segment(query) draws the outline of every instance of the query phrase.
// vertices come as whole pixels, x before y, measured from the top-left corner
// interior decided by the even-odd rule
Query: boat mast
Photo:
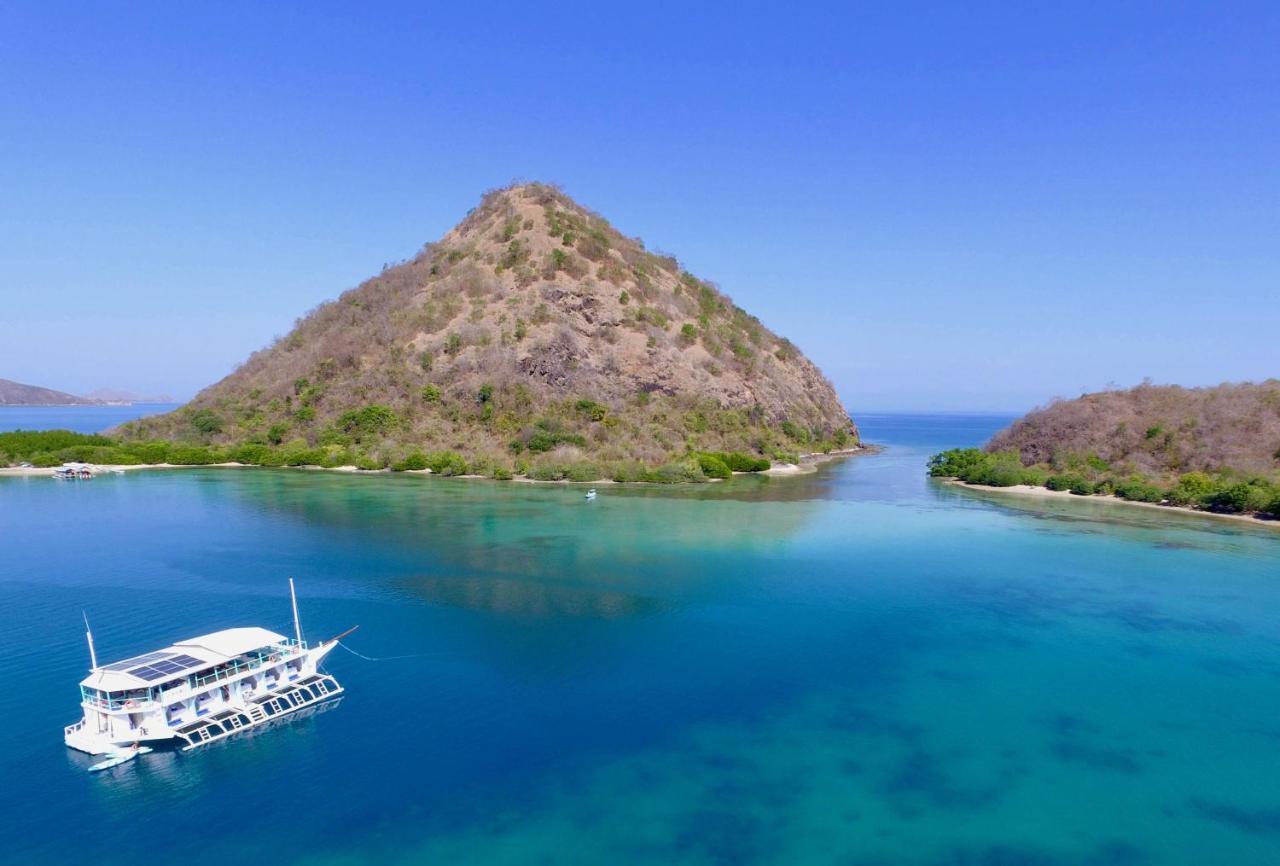
[[[295,634],[300,650],[302,647],[302,632],[301,630],[293,578],[289,577],[289,581],[292,609],[295,628]]]
[[[96,671],[98,668],[93,638],[87,618],[87,613],[82,610],[82,616],[84,620],[86,628],[86,635],[91,662],[91,671]]]

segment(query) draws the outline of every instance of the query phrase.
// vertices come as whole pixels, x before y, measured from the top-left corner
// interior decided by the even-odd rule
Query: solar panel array
[[[185,654],[176,654],[168,652],[153,652],[104,667],[107,671],[126,671],[130,674],[148,682],[175,675],[187,670],[204,666],[207,662]]]
[[[146,681],[150,681],[175,675],[189,669],[202,666],[208,663],[187,655],[183,654],[168,658],[153,661],[148,665],[130,669],[129,673]]]
[[[141,665],[144,665],[157,660],[168,658],[174,654],[167,652],[155,652],[132,658],[106,666],[102,669],[112,671],[120,671]]]

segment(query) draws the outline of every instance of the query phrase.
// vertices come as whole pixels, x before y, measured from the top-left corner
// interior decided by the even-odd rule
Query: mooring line
[[[338,645],[350,653],[364,660],[372,662],[382,662],[424,657],[425,653],[419,653],[386,657],[371,657],[363,654],[347,646],[344,642],[338,641]]]

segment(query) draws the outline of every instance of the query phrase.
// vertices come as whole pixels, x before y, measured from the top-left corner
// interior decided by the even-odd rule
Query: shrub
[[[1094,494],[1097,489],[1094,483],[1082,478],[1076,478],[1068,489],[1071,494],[1086,496]]]
[[[574,407],[577,412],[586,416],[592,421],[598,422],[604,419],[608,412],[608,407],[592,400],[586,398],[577,400]]]
[[[788,420],[784,420],[781,424],[782,433],[794,441],[801,443],[805,443],[809,442],[811,437],[808,430],[795,424]]]
[[[1080,476],[1065,474],[1048,477],[1044,485],[1050,490],[1057,491],[1069,491],[1076,484],[1084,480]]]
[[[391,408],[377,404],[371,404],[360,409],[347,411],[340,415],[335,423],[339,429],[358,438],[364,436],[383,434],[399,424],[399,418]]]
[[[1132,501],[1142,502],[1159,503],[1165,499],[1165,492],[1162,488],[1138,478],[1119,481],[1114,484],[1114,493],[1119,498]]]
[[[979,449],[973,448],[955,448],[940,453],[933,456],[928,463],[929,474],[934,477],[940,477],[961,478],[971,468],[986,462],[988,455]]]
[[[427,384],[421,390],[421,396],[424,401],[430,403],[439,402],[441,398],[441,392],[438,386],[431,384]]]
[[[198,432],[206,436],[213,435],[223,431],[223,422],[220,416],[211,409],[201,409],[191,413],[189,420],[190,425]]]
[[[491,477],[496,480],[512,480],[514,476],[512,470],[504,467],[495,465],[492,470]]]
[[[451,333],[447,336],[444,348],[445,353],[451,356],[456,356],[460,351],[462,347],[462,341],[460,336],[456,333]]]
[[[1280,520],[1280,494],[1277,494],[1263,510],[1263,513],[1276,518]]]
[[[1242,482],[1207,495],[1203,504],[1215,510],[1236,513],[1263,511],[1269,506],[1275,492],[1267,483]]]
[[[121,447],[134,455],[143,463],[156,464],[167,462],[170,444],[163,441],[145,441],[128,443]]]
[[[1180,476],[1177,482],[1168,494],[1169,501],[1176,505],[1198,505],[1202,503],[1219,489],[1219,485],[1211,476],[1201,472],[1191,472]]]
[[[452,451],[442,451],[427,455],[426,465],[433,473],[445,476],[467,475],[468,465],[462,455]]]
[[[390,468],[394,471],[421,470],[428,468],[428,461],[427,456],[420,451],[414,451],[399,461],[392,464]]]
[[[717,454],[704,452],[695,455],[703,475],[708,478],[729,479],[732,475],[732,471],[727,463]]]
[[[605,476],[597,464],[589,462],[581,462],[568,465],[565,476],[568,480],[576,482],[587,482],[599,480]]]
[[[283,440],[289,429],[289,425],[282,423],[277,423],[270,426],[266,434],[268,441],[272,444],[279,445]]]
[[[168,462],[177,465],[206,465],[219,462],[219,455],[209,448],[201,446],[175,446],[169,450]]]
[[[268,456],[272,453],[272,449],[265,444],[247,443],[236,446],[229,452],[228,456],[231,461],[253,465],[262,465]]]
[[[642,480],[653,483],[667,483],[700,482],[705,480],[697,460],[691,458],[684,460],[663,465],[647,471]]]
[[[756,457],[736,451],[718,451],[714,452],[732,472],[763,472],[772,465],[764,457]]]
[[[523,448],[529,451],[540,453],[550,451],[562,444],[571,444],[580,447],[586,447],[586,441],[583,436],[564,430],[556,419],[540,419],[532,430],[527,432],[523,439]]]
[[[8,432],[0,433],[0,452],[9,455],[15,462],[27,459],[32,455],[44,452],[52,452],[72,446],[110,446],[117,443],[104,436],[80,434],[67,430],[51,430],[41,431],[17,430]]]

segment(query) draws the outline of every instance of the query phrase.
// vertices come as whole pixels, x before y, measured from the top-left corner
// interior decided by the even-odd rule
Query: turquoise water
[[[22,429],[65,429],[81,433],[98,433],[128,421],[173,410],[182,404],[156,403],[139,403],[125,406],[0,406],[0,432]]]
[[[607,487],[588,505],[579,488],[257,469],[155,471],[64,485],[45,478],[0,479],[0,779],[0,862],[221,862],[259,857],[280,863],[807,863],[1038,866],[1065,864],[1273,864],[1280,842],[1280,532],[1105,503],[993,499],[934,485],[922,477],[922,460],[939,447],[980,442],[1008,419],[974,416],[860,416],[866,437],[890,445],[883,454],[829,464],[814,476],[673,489]],[[88,760],[61,745],[61,727],[77,718],[76,685],[86,666],[79,611],[90,612],[101,657],[125,657],[188,635],[243,623],[289,630],[286,577],[298,579],[306,634],[321,638],[360,623],[349,644],[370,657],[415,656],[375,663],[338,651],[328,666],[349,691],[333,709],[279,729],[187,754],[157,754],[101,775],[82,772]]]

